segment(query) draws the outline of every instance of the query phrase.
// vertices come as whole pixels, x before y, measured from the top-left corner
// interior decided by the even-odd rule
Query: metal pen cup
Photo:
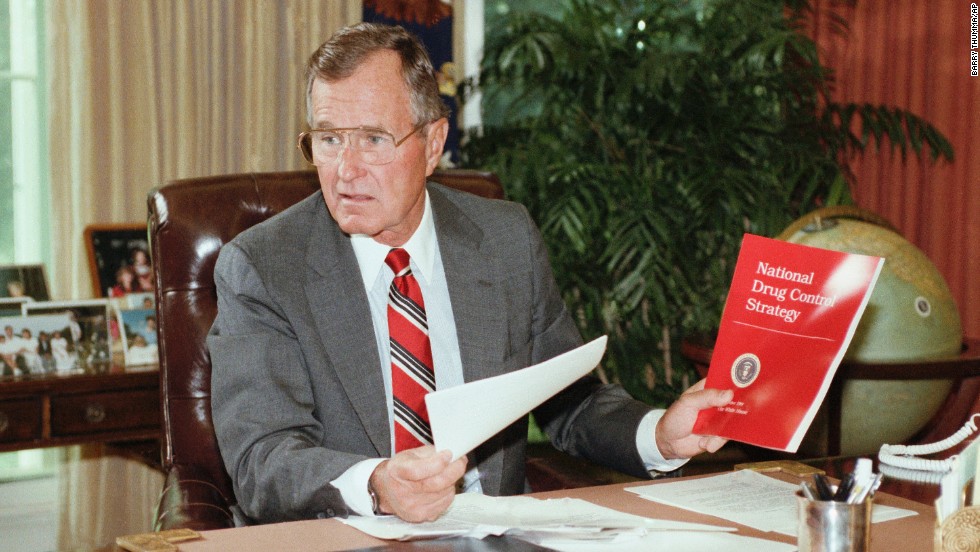
[[[799,552],[866,552],[870,550],[870,531],[872,504],[871,498],[855,505],[839,501],[810,500],[797,492],[798,512],[798,544]]]

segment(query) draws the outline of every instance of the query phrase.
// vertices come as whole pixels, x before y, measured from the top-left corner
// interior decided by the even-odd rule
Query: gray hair
[[[359,23],[339,30],[318,48],[310,58],[307,69],[307,86],[306,93],[308,122],[312,128],[312,89],[314,81],[318,78],[328,82],[349,78],[371,54],[384,50],[390,50],[398,54],[401,61],[402,75],[410,94],[411,108],[415,124],[434,121],[449,115],[449,109],[441,98],[431,61],[425,49],[417,38],[401,27],[370,23]]]

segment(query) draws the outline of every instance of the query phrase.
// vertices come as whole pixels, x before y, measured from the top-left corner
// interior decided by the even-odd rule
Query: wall
[[[836,71],[835,98],[839,101],[867,102],[905,108],[927,119],[951,140],[956,155],[955,162],[934,164],[913,159],[903,160],[898,153],[867,154],[852,161],[856,181],[852,191],[858,204],[886,218],[933,261],[944,276],[958,304],[966,336],[980,337],[980,285],[976,284],[980,269],[980,193],[976,193],[980,170],[980,156],[976,155],[980,129],[977,107],[980,103],[980,78],[970,75],[970,11],[972,2],[958,0],[874,2],[861,0],[851,7],[827,0],[815,2],[818,16],[814,32],[824,63]],[[850,30],[846,36],[835,32],[828,15],[835,12],[843,16]]]

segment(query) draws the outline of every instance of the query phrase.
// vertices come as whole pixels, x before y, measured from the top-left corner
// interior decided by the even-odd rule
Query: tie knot
[[[408,252],[404,249],[400,248],[395,248],[390,250],[385,259],[385,263],[392,269],[396,276],[398,276],[408,268],[410,259]]]

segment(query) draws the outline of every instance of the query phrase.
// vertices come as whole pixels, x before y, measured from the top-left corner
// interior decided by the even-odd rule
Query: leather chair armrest
[[[234,519],[231,509],[231,503],[209,479],[200,468],[192,465],[173,465],[167,472],[164,486],[157,509],[154,529],[158,531],[170,529],[185,528],[196,530],[208,530],[234,527]]]

